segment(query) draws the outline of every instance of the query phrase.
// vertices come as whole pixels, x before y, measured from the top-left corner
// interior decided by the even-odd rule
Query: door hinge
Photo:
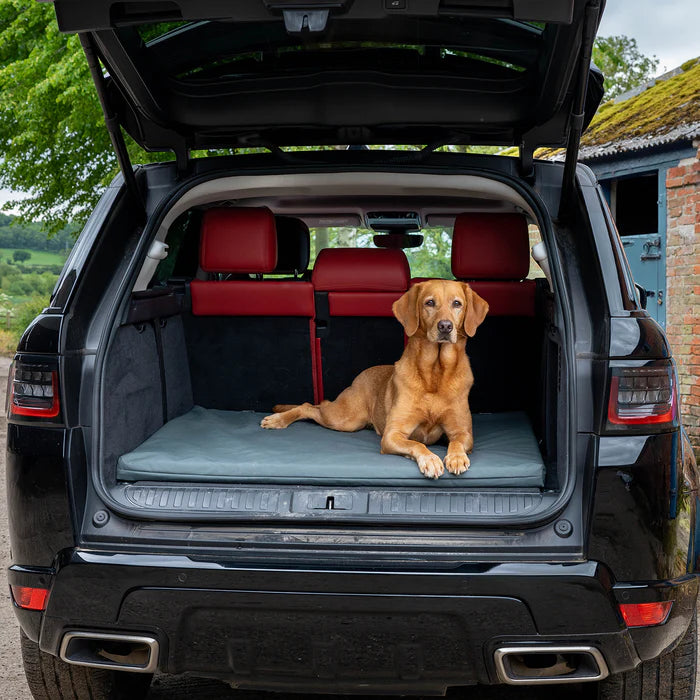
[[[661,248],[661,241],[660,237],[655,238],[655,239],[647,241],[643,244],[644,252],[640,257],[641,261],[657,260],[661,259],[661,253],[652,253],[650,252],[652,248]]]

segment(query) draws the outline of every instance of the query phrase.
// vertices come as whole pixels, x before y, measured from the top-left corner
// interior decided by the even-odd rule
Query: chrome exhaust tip
[[[127,671],[139,673],[153,673],[157,669],[159,649],[158,641],[153,637],[142,635],[129,635],[84,631],[74,631],[65,634],[60,645],[59,657],[67,663],[96,668]]]
[[[536,685],[570,683],[602,680],[609,675],[609,670],[601,652],[597,648],[588,646],[559,646],[539,645],[537,646],[517,646],[498,648],[493,655],[499,680],[503,683],[514,685]]]

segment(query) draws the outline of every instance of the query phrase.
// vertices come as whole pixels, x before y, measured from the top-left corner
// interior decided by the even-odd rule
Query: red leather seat
[[[403,328],[393,315],[392,304],[409,288],[410,274],[407,258],[401,249],[361,249],[342,248],[321,250],[311,275],[316,299],[317,347],[319,375],[324,397],[334,399],[363,369],[380,364],[391,364],[400,358],[404,344]]]
[[[451,267],[456,279],[468,281],[471,287],[490,304],[490,316],[533,316],[535,311],[535,294],[536,284],[534,280],[526,280],[530,264],[527,221],[523,215],[512,213],[503,214],[493,213],[463,213],[456,217],[453,233]]]
[[[536,281],[525,279],[529,271],[529,240],[527,222],[523,215],[512,213],[463,213],[455,219],[452,246],[452,271],[456,278],[468,282],[473,289],[489,303],[489,313],[474,337],[468,340],[466,350],[471,362],[475,380],[470,396],[471,409],[477,412],[533,409],[537,388],[534,384],[542,340],[542,324],[535,316]]]
[[[270,410],[275,403],[299,403],[318,399],[316,383],[314,305],[313,287],[310,282],[295,280],[236,279],[223,280],[214,278],[218,273],[243,275],[272,273],[277,266],[277,236],[273,214],[268,208],[214,208],[206,211],[203,216],[200,243],[200,268],[214,277],[207,280],[194,279],[190,285],[192,308],[188,341],[195,350],[191,362],[195,403],[213,408]]]
[[[315,292],[328,292],[330,314],[334,316],[393,316],[391,306],[408,288],[410,277],[408,262],[402,250],[379,249],[339,248],[322,250],[318,256],[312,275],[312,282]]]
[[[277,268],[277,236],[273,214],[268,208],[218,208],[207,210],[203,216],[200,243],[200,268],[208,273],[256,274],[272,273]],[[301,316],[312,318],[314,314],[312,285],[307,282],[280,280],[254,280],[250,279],[214,280],[193,280],[191,284],[192,310],[194,315],[240,316]]]

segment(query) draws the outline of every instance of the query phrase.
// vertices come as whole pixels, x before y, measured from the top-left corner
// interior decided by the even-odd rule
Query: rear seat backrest
[[[475,382],[470,397],[471,408],[476,412],[485,412],[524,409],[533,404],[534,378],[538,373],[541,337],[541,324],[535,320],[535,281],[525,279],[529,271],[529,242],[527,222],[523,215],[512,213],[465,213],[458,216],[455,221],[452,244],[452,271],[456,279],[468,282],[473,289],[489,303],[489,313],[474,337],[467,341],[467,353],[471,361]]]
[[[206,407],[234,410],[256,409],[268,411],[276,403],[299,403],[316,399],[314,341],[315,337],[313,288],[308,281],[235,279],[231,280],[192,280],[191,285],[192,316],[187,319],[188,345],[195,403]],[[200,267],[207,273],[254,274],[271,273],[277,267],[277,237],[273,213],[267,208],[219,208],[207,210],[203,215],[200,248]]]
[[[214,208],[205,211],[202,217],[200,244],[200,266],[205,272],[218,273],[244,273],[253,274],[273,271],[277,263],[277,244],[274,217],[268,208]]]
[[[470,282],[471,287],[490,304],[490,316],[534,316],[535,284],[534,280],[525,280],[529,271],[529,242],[526,218],[518,214],[475,213],[471,214],[461,214],[456,218],[453,232],[451,268],[456,279]]]
[[[403,328],[392,314],[392,304],[408,289],[410,277],[408,262],[402,250],[341,248],[321,250],[311,275],[316,299],[316,318],[323,391],[324,398],[334,399],[363,369],[380,364],[392,364],[399,359],[404,347]]]

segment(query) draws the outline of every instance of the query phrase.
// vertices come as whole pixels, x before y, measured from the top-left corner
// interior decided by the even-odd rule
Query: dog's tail
[[[299,405],[287,404],[279,404],[273,406],[273,412],[276,413],[281,413],[286,411],[297,407]]]

